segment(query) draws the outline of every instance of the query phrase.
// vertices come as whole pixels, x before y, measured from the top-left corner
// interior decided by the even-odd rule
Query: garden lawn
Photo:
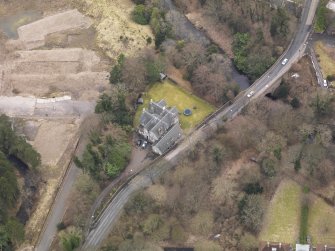
[[[330,47],[319,41],[315,43],[315,50],[317,55],[319,55],[320,67],[321,65],[322,72],[325,78],[330,75],[335,75],[335,49]]]
[[[302,190],[300,186],[296,183],[288,180],[283,180],[279,186],[273,198],[270,203],[269,207],[265,216],[265,219],[262,230],[258,239],[262,241],[267,241],[287,243],[295,243],[296,240],[299,234],[300,219],[301,209],[301,200]]]
[[[179,113],[179,119],[181,124],[181,128],[185,130],[186,132],[190,129],[194,127],[202,121],[210,114],[215,110],[215,107],[211,105],[205,101],[196,96],[192,94],[187,92],[178,86],[172,83],[168,80],[166,80],[161,83],[157,83],[152,86],[147,93],[143,96],[144,100],[144,104],[139,106],[136,113],[135,118],[134,125],[136,128],[139,124],[139,119],[141,115],[143,108],[148,106],[150,99],[154,101],[158,101],[162,99],[166,101],[168,106],[174,106],[178,109]],[[192,116],[186,116],[182,113],[186,107],[192,110]]]
[[[316,244],[322,244],[335,245],[335,209],[331,207],[327,204],[320,198],[314,197],[311,202],[309,212],[308,227],[308,231],[312,238],[312,242]]]

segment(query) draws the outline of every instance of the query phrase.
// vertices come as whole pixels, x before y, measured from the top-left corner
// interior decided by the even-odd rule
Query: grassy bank
[[[331,75],[335,75],[335,49],[330,47],[329,47],[322,42],[321,43],[320,41],[315,43],[315,49],[316,53],[318,56],[323,75],[324,75],[324,78]]]
[[[260,240],[267,241],[290,243],[294,243],[298,235],[299,229],[299,224],[301,209],[301,198],[302,190],[300,186],[296,183],[291,181],[286,180],[281,183],[276,192],[271,202],[265,218],[265,223],[259,237]]]
[[[327,204],[320,198],[314,198],[311,203],[309,213],[308,215],[309,219],[308,227],[310,236],[311,235],[313,243],[318,244],[326,244],[331,245],[329,244],[335,245],[335,211],[332,207]]]

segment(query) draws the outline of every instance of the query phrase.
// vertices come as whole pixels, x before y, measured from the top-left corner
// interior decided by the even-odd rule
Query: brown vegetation
[[[262,225],[266,205],[272,197],[281,179],[287,176],[309,186],[311,190],[317,193],[321,186],[334,183],[335,177],[332,135],[334,128],[328,125],[333,124],[334,104],[332,94],[324,93],[304,78],[312,75],[309,61],[305,57],[283,78],[289,90],[285,98],[274,100],[265,97],[249,105],[242,115],[227,123],[215,136],[202,144],[197,144],[190,152],[187,159],[178,165],[174,171],[162,177],[154,186],[160,187],[154,193],[152,188],[138,194],[127,206],[123,215],[106,244],[106,250],[113,247],[125,250],[120,247],[133,238],[135,232],[143,232],[143,241],[157,245],[183,245],[194,246],[196,250],[202,250],[204,245],[213,245],[213,250],[220,250],[220,246],[230,250],[252,250],[257,246],[256,235]],[[290,103],[293,98],[299,99],[300,107],[293,107]],[[217,233],[222,234],[218,240],[210,241]],[[296,71],[301,77],[295,79],[290,76]],[[143,230],[149,228],[152,232]],[[255,162],[250,161],[251,156]]]

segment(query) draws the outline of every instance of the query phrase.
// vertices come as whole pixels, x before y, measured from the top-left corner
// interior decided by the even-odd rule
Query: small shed
[[[144,101],[142,97],[139,97],[137,100],[137,104],[140,105],[144,103]]]
[[[160,73],[160,80],[162,81],[166,79],[167,77],[168,76],[164,73]]]

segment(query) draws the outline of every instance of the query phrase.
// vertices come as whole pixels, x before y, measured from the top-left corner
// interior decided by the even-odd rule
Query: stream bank
[[[206,35],[205,33],[197,29],[185,16],[185,15],[180,12],[171,0],[161,0],[162,8],[167,12],[166,15],[167,20],[170,22],[175,33],[178,34],[178,38],[187,41],[195,41],[202,44],[202,45],[207,46],[211,44],[212,42]],[[247,76],[240,73],[235,66],[231,59],[231,75],[233,82],[237,83],[241,90],[245,90],[250,86],[250,82]]]

